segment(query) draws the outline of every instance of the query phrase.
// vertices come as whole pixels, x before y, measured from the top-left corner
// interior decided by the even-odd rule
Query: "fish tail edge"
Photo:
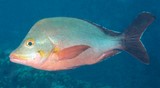
[[[130,54],[134,57],[141,61],[142,62],[146,64],[149,64],[150,62],[148,54],[143,44],[140,39],[141,39],[141,37],[145,31],[148,26],[153,22],[155,18],[151,13],[147,12],[143,12],[141,13],[140,13],[129,27],[122,34],[125,37],[122,39],[122,43],[123,49],[124,50]]]

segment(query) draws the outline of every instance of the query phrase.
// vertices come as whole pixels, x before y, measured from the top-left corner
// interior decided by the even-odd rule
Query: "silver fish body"
[[[126,51],[140,60],[145,63],[149,63],[149,58],[147,53],[145,49],[139,39],[146,28],[147,27],[151,24],[154,19],[154,18],[151,14],[147,12],[142,12],[128,28],[124,33],[115,32],[102,27],[90,22],[75,18],[60,17],[43,19],[37,22],[31,29],[19,47],[14,51],[10,54],[11,61],[29,66],[31,66],[38,69],[54,71],[52,70],[62,70],[74,68],[83,65],[88,65],[97,63],[104,59],[114,55],[124,50]]]

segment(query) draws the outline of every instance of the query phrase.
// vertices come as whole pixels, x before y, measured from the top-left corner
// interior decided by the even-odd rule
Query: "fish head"
[[[16,63],[25,65],[30,66],[35,68],[39,68],[46,60],[47,58],[50,54],[50,53],[54,47],[53,46],[49,39],[47,37],[45,33],[40,30],[38,30],[32,29],[27,35],[22,42],[19,47],[12,52],[11,51],[10,57],[10,61]]]

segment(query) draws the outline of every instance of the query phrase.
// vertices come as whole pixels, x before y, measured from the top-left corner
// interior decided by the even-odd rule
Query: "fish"
[[[32,67],[36,69],[50,71],[68,70],[82,66],[95,64],[102,61],[107,59],[123,51],[125,51],[131,55],[132,56],[136,58],[141,62],[145,64],[149,64],[150,63],[149,56],[143,44],[140,39],[147,28],[155,19],[155,15],[154,17],[150,12],[141,12],[126,29],[122,32],[113,31],[97,24],[93,22],[88,21],[76,18],[68,17],[59,17],[45,18],[40,20],[32,26],[30,30],[19,46],[14,50],[13,50],[9,56],[10,57],[10,61],[19,64]]]

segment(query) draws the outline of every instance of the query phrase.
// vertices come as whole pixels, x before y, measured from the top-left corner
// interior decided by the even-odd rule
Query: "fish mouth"
[[[10,61],[13,62],[22,64],[26,63],[27,58],[26,58],[22,56],[17,54],[11,53],[9,57],[10,57]]]

